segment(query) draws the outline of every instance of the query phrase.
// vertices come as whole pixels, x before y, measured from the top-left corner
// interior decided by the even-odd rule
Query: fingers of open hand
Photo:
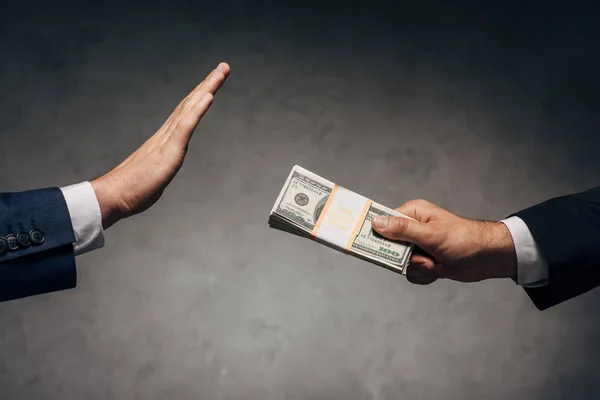
[[[214,96],[223,84],[229,75],[230,69],[229,65],[225,63],[221,63],[189,94],[187,99],[184,103],[183,110],[184,113],[195,105],[202,97],[205,93],[209,93]]]
[[[214,96],[227,78],[230,72],[230,66],[226,63],[220,63],[203,81],[180,102],[163,126],[160,131],[167,134],[171,132],[179,122],[179,120],[185,117],[196,105],[203,97],[206,92]]]
[[[230,70],[230,66],[226,63],[220,63],[215,70],[212,71],[201,84],[197,86],[194,92],[208,92],[215,95],[219,89],[228,77]]]
[[[203,97],[205,93],[209,93],[214,96],[225,81],[229,73],[229,66],[225,63],[221,63],[218,67],[211,72],[184,100],[181,114],[185,114],[194,107],[197,102]]]
[[[213,100],[213,94],[206,92],[193,106],[189,112],[182,116],[177,122],[168,140],[180,149],[184,150],[186,149],[192,135],[200,120],[209,108]]]

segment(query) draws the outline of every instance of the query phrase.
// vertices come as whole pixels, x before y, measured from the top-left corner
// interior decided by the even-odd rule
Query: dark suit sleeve
[[[0,193],[0,235],[4,241],[0,247],[0,301],[5,301],[72,288],[76,286],[76,269],[73,245],[75,238],[68,209],[61,190],[57,187],[16,193]],[[18,249],[6,249],[6,244],[14,244],[15,234],[25,233],[31,238],[29,246],[26,240],[22,240]],[[30,235],[32,229],[38,229],[38,234]],[[27,235],[20,238],[25,239]]]
[[[548,285],[537,288],[524,288],[538,309],[543,310],[582,294],[600,285],[600,187],[579,193],[553,198],[544,202],[513,214],[523,220],[529,228],[541,251],[549,267]]]

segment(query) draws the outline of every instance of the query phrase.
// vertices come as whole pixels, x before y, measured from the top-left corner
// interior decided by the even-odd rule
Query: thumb
[[[385,237],[394,240],[404,241],[415,244],[420,247],[427,243],[430,231],[429,227],[425,224],[418,221],[402,217],[386,216],[376,216],[372,221],[372,226],[374,230]]]

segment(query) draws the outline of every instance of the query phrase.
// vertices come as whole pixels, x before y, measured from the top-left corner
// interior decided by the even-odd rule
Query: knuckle
[[[433,249],[437,250],[443,242],[443,237],[439,234],[441,233],[434,231],[436,230],[428,230],[424,237],[422,241],[422,245],[428,249]]]
[[[435,246],[435,240],[428,235],[421,239],[421,243],[420,244],[423,248],[428,250]]]
[[[426,208],[431,206],[431,203],[427,200],[420,198],[412,201],[413,205],[417,207]]]
[[[405,218],[399,217],[390,217],[389,226],[389,230],[394,233],[402,233],[406,231],[409,222],[410,221]]]

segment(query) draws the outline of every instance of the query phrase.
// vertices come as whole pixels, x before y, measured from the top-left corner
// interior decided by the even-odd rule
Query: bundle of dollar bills
[[[372,230],[371,221],[376,215],[408,217],[396,211],[383,206],[296,165],[292,169],[274,205],[269,217],[269,227],[281,230],[303,237],[309,238],[343,252],[405,275],[413,248],[413,244],[389,240]]]

